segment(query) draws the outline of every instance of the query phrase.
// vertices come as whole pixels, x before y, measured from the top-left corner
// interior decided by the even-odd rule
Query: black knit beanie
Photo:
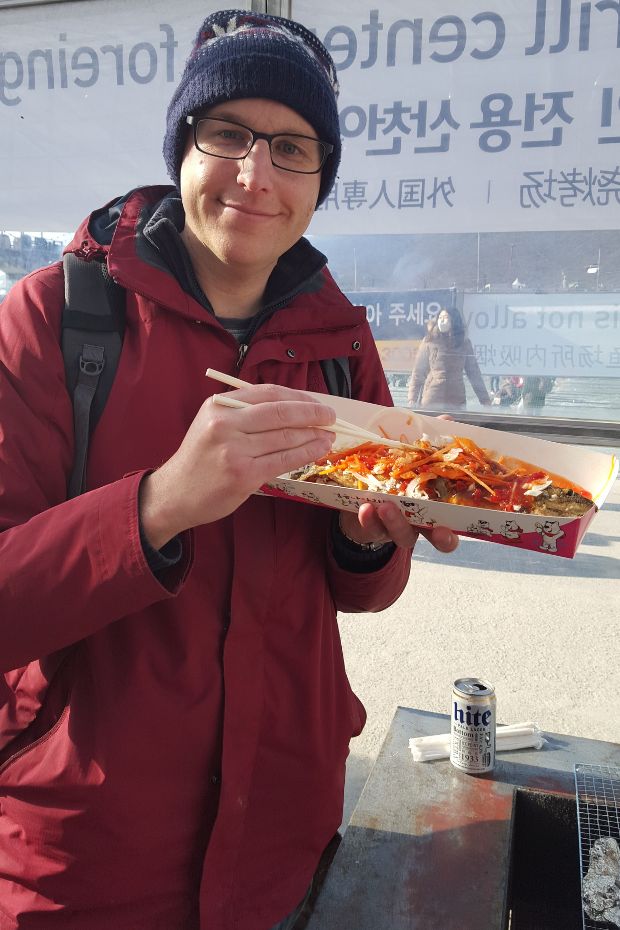
[[[334,63],[326,48],[314,34],[300,24],[282,17],[240,10],[221,10],[208,16],[199,31],[179,84],[168,107],[163,152],[169,175],[178,188],[187,132],[185,117],[226,100],[245,98],[267,98],[287,105],[311,124],[319,139],[335,146],[323,165],[317,207],[327,197],[334,183],[341,153],[341,146],[337,105],[338,85]]]

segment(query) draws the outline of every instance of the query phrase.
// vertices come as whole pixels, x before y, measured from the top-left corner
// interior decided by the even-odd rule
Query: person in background
[[[524,379],[520,376],[504,376],[501,380],[496,394],[494,399],[497,404],[504,407],[515,406],[520,403]]]
[[[416,533],[393,501],[348,513],[255,494],[265,482],[328,453],[333,442],[334,407],[307,397],[307,390],[328,394],[320,361],[348,356],[353,399],[390,405],[390,394],[363,308],[355,308],[338,289],[322,256],[302,235],[334,184],[341,152],[335,65],[322,43],[300,23],[244,10],[224,10],[206,17],[167,113],[163,154],[174,185],[138,188],[91,213],[67,248],[85,260],[104,262],[127,296],[125,339],[110,397],[91,439],[84,494],[66,500],[74,450],[73,413],[59,341],[64,294],[63,267],[59,261],[24,278],[6,295],[0,321],[0,928],[16,930],[291,930],[319,863],[341,822],[348,741],[364,727],[365,711],[346,678],[336,612],[379,611],[394,603],[407,583]],[[205,377],[208,366],[251,382],[231,394],[251,406],[236,410],[213,402],[222,385]],[[458,539],[444,527],[423,531],[437,550],[452,551]]]
[[[546,397],[552,390],[555,384],[555,378],[546,376],[527,376],[523,379],[523,383],[521,395],[522,405],[521,409],[524,414],[536,416],[541,414],[546,402]]]
[[[411,375],[408,392],[409,405],[424,408],[458,410],[466,407],[465,375],[468,378],[481,404],[490,405],[491,401],[477,362],[471,342],[467,336],[461,315],[456,308],[442,308],[430,325],[429,330],[420,344]]]

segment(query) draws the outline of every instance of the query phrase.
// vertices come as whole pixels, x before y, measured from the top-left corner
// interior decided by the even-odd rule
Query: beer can
[[[481,774],[493,770],[495,761],[496,735],[496,700],[494,687],[480,678],[458,678],[454,683],[452,694],[450,760],[454,766],[464,772],[471,774]]]

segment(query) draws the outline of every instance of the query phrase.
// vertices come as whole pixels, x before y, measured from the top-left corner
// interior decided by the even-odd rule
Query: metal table
[[[400,707],[397,711],[316,902],[306,930],[504,930],[510,927],[577,927],[576,917],[558,922],[541,914],[540,903],[550,897],[537,879],[551,862],[550,871],[562,901],[568,898],[562,868],[571,870],[573,914],[580,912],[578,835],[575,826],[575,762],[620,765],[620,745],[558,734],[544,733],[549,743],[542,749],[498,753],[495,770],[483,776],[470,776],[456,770],[448,760],[414,763],[407,742],[412,737],[449,732],[449,716]],[[517,905],[515,869],[531,867],[538,856],[530,889],[539,895],[538,905]],[[559,822],[568,818],[569,840],[563,826],[547,850],[544,838],[553,836]],[[526,873],[524,886],[530,888]]]

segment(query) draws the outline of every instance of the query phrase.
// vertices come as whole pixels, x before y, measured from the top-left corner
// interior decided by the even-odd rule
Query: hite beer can
[[[493,686],[478,678],[460,678],[454,682],[452,698],[450,760],[455,767],[468,774],[479,774],[491,771],[494,767],[495,759],[496,729],[496,698]]]

